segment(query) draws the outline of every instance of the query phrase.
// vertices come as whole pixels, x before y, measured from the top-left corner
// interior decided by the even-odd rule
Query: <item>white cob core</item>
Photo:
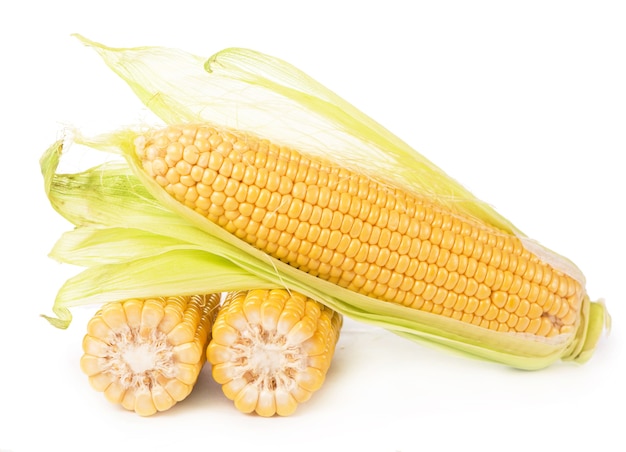
[[[123,327],[112,332],[107,353],[103,358],[105,362],[104,371],[108,373],[126,389],[132,388],[151,387],[155,384],[158,376],[162,375],[170,378],[174,376],[176,370],[172,345],[168,343],[166,335],[158,330],[152,332],[146,336],[142,336],[136,328]]]

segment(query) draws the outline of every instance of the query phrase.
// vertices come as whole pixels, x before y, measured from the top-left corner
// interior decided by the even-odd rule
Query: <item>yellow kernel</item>
[[[433,264],[429,264],[428,266],[427,264],[427,269],[425,274],[423,278],[425,282],[430,283],[434,281],[437,275],[438,268]]]
[[[436,227],[431,229],[430,240],[432,244],[439,246],[443,238],[443,231],[439,228]]]
[[[469,296],[468,295],[468,300],[467,304],[465,308],[465,312],[471,314],[475,313],[479,306],[479,300],[473,297]]]
[[[187,190],[187,186],[186,186],[180,182],[178,182],[172,186],[172,191],[178,199],[179,199],[183,200]]]
[[[417,257],[420,261],[425,262],[428,258],[430,254],[431,246],[430,242],[426,240],[425,240],[421,242],[419,253]]]
[[[213,204],[217,206],[222,206],[226,200],[226,196],[223,192],[219,191],[216,191],[211,194],[210,198],[212,203]]]
[[[561,308],[562,304],[562,299],[556,297],[550,308],[546,308],[549,315],[557,315]]]
[[[196,146],[194,145],[185,146],[182,157],[187,163],[191,165],[195,165],[197,162],[199,158],[199,152]]]
[[[460,276],[458,273],[452,271],[448,273],[448,276],[446,282],[444,286],[447,290],[452,290],[457,284],[459,280]]]
[[[426,284],[425,290],[422,294],[422,296],[425,300],[429,301],[433,299],[436,293],[437,289],[437,287],[432,284]]]
[[[231,178],[239,182],[243,181],[244,177],[246,174],[247,167],[244,163],[240,162],[238,162],[234,164],[231,174]]]
[[[483,315],[484,319],[491,321],[492,320],[496,319],[497,316],[499,312],[499,310],[495,305],[491,304],[488,309],[486,313]]]
[[[527,317],[522,316],[518,318],[517,322],[514,327],[517,332],[521,332],[525,331],[528,327],[530,323],[530,319]]]
[[[443,303],[444,307],[447,308],[453,308],[457,300],[457,294],[453,292],[448,291],[446,297],[446,298]]]
[[[576,311],[570,310],[567,314],[562,317],[561,320],[564,325],[574,325],[577,319]]]
[[[434,284],[440,287],[444,285],[448,278],[449,273],[448,272],[445,268],[437,267],[437,271],[436,276],[434,279]]]
[[[204,169],[198,166],[192,166],[191,170],[189,175],[192,180],[196,183],[200,182],[202,180],[204,172]]]
[[[451,254],[448,250],[443,249],[439,248],[439,254],[436,262],[437,266],[444,268],[446,267]]]
[[[559,278],[559,283],[557,291],[557,295],[561,297],[566,297],[569,293],[568,294],[569,287],[568,282],[568,278],[564,276]]]
[[[516,310],[515,309],[515,314],[519,316],[520,317],[525,317],[529,313],[531,306],[530,302],[526,299],[522,299],[519,304]]]
[[[175,168],[169,168],[165,176],[165,177],[170,184],[174,184],[178,183],[180,179],[180,175],[176,170]]]
[[[507,300],[504,306],[504,309],[508,311],[510,313],[514,312],[518,307],[520,303],[520,298],[516,295],[509,295]]]
[[[467,279],[464,275],[460,275],[457,283],[453,290],[459,294],[461,294],[465,292],[466,284],[467,286]]]
[[[514,314],[512,312],[509,316],[508,320],[506,322],[507,326],[511,327],[509,328],[514,328],[516,325],[518,321],[518,317]]]
[[[563,301],[562,300],[561,306],[556,315],[559,318],[563,318],[570,310],[569,304],[567,302]]]
[[[464,311],[466,306],[467,306],[468,301],[468,297],[466,295],[462,294],[458,294],[456,303],[453,308],[456,311]]]
[[[488,311],[491,306],[490,301],[486,299],[483,299],[478,301],[478,306],[475,312],[475,316],[483,317]]]
[[[484,284],[479,284],[475,296],[479,299],[487,299],[490,297],[491,293],[491,289]]]
[[[152,170],[153,176],[164,176],[166,175],[169,168],[167,164],[164,159],[160,158],[158,158],[152,161]]]
[[[481,283],[485,280],[487,273],[488,268],[484,263],[480,262],[478,262],[476,268],[476,270],[474,274],[474,278],[477,282]]]
[[[451,249],[454,243],[455,235],[452,231],[446,230],[447,231],[443,231],[442,237],[439,245],[442,249],[449,250]]]
[[[465,294],[469,296],[474,296],[478,290],[478,284],[475,279],[471,278],[468,278],[465,290]]]
[[[208,168],[215,171],[219,171],[224,161],[224,156],[221,154],[216,152],[212,152],[209,157]]]
[[[189,203],[193,203],[197,200],[198,196],[198,193],[195,187],[194,188],[193,186],[188,188],[187,192],[185,194],[185,201],[188,201]]]
[[[509,316],[509,314],[508,312],[504,310],[500,310],[496,319],[499,323],[503,324],[504,323],[508,320]]]
[[[461,321],[465,323],[471,323],[474,317],[471,313],[466,312],[464,313],[463,313],[461,317]]]
[[[491,266],[489,266],[488,268],[487,266],[487,271],[484,280],[484,282],[487,286],[492,287],[496,284],[495,283],[497,272],[495,268]]]
[[[509,292],[513,294],[518,294],[522,286],[522,279],[521,277],[517,275],[513,275],[513,279],[510,289],[509,287]]]
[[[186,186],[187,187],[191,187],[195,185],[196,183],[194,179],[189,175],[181,175],[180,179],[180,183]]]
[[[505,271],[503,277],[504,275],[504,278],[500,288],[504,291],[509,291],[513,282],[513,274],[508,271]]]
[[[546,336],[552,329],[552,324],[548,318],[546,317],[542,317],[541,316],[540,325],[536,333],[537,335],[542,336]]]

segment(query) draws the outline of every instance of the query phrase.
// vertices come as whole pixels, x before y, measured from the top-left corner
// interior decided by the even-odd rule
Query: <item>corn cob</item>
[[[233,401],[237,409],[246,413],[256,412],[260,416],[291,415],[300,403],[307,401],[323,384],[332,359],[342,323],[342,316],[321,304],[300,294],[282,289],[232,292],[228,294],[213,326],[212,339],[207,348],[208,361],[212,364],[213,377],[222,387],[224,394]]]
[[[554,262],[543,260],[516,237],[461,213],[328,162],[308,157],[293,149],[245,134],[204,125],[171,126],[140,136],[135,141],[137,154],[145,172],[173,198],[257,248],[303,271],[364,295],[500,332],[515,332],[540,337],[570,335],[578,326],[585,292],[580,278],[567,274]]]
[[[80,362],[81,368],[88,377],[93,388],[103,393],[108,400],[142,416],[148,416],[160,411],[164,411],[186,398],[190,393],[206,360],[204,352],[210,336],[219,301],[219,294],[171,297],[143,299],[133,299],[105,304],[89,322],[83,342],[84,353]]]

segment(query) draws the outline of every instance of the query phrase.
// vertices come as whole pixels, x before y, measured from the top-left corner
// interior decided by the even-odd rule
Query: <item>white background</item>
[[[3,2],[0,8],[0,112],[3,135],[1,167],[2,249],[2,294],[0,300],[0,451],[167,451],[190,446],[197,450],[357,450],[361,451],[506,450],[624,450],[624,381],[626,243],[624,215],[626,128],[626,16],[622,2],[594,1],[343,2],[135,1],[94,2],[60,0],[48,2]],[[90,387],[78,367],[85,324],[93,311],[75,310],[75,321],[66,332],[50,327],[38,314],[49,313],[57,288],[76,271],[46,258],[55,239],[70,226],[51,209],[44,194],[37,160],[68,123],[102,132],[136,121],[146,113],[127,87],[89,50],[68,35],[75,32],[112,46],[165,45],[208,56],[228,46],[248,47],[279,57],[296,65],[376,119],[497,208],[527,234],[573,260],[586,273],[591,298],[604,298],[613,317],[612,334],[601,339],[595,356],[584,366],[560,363],[539,372],[524,372],[463,358],[415,344],[378,329],[347,322],[326,385],[292,417],[265,419],[238,413],[205,371],[192,396],[169,411],[146,419],[110,404]]]

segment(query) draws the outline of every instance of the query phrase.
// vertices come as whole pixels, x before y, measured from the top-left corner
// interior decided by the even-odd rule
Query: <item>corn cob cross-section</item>
[[[468,216],[333,164],[306,157],[295,150],[246,134],[204,125],[167,126],[135,140],[136,151],[146,173],[174,198],[259,249],[306,272],[362,294],[500,332],[513,332],[545,338],[571,336],[579,326],[581,308],[585,295],[581,278],[568,274],[557,261],[543,258],[518,238]]]
[[[292,414],[300,403],[307,401],[323,384],[332,359],[342,323],[342,316],[321,304],[300,294],[281,289],[232,292],[228,294],[213,327],[213,337],[207,349],[208,360],[212,365],[213,378],[222,386],[224,394],[233,401],[238,410],[248,413],[255,412],[262,416],[280,415],[284,416]]]
[[[84,354],[80,362],[83,372],[89,376],[89,380],[94,389],[103,392],[107,399],[143,416],[148,416],[160,411],[165,411],[189,395],[206,360],[205,350],[219,303],[219,294],[140,299],[132,299],[121,302],[108,303],[89,321],[83,343]]]

